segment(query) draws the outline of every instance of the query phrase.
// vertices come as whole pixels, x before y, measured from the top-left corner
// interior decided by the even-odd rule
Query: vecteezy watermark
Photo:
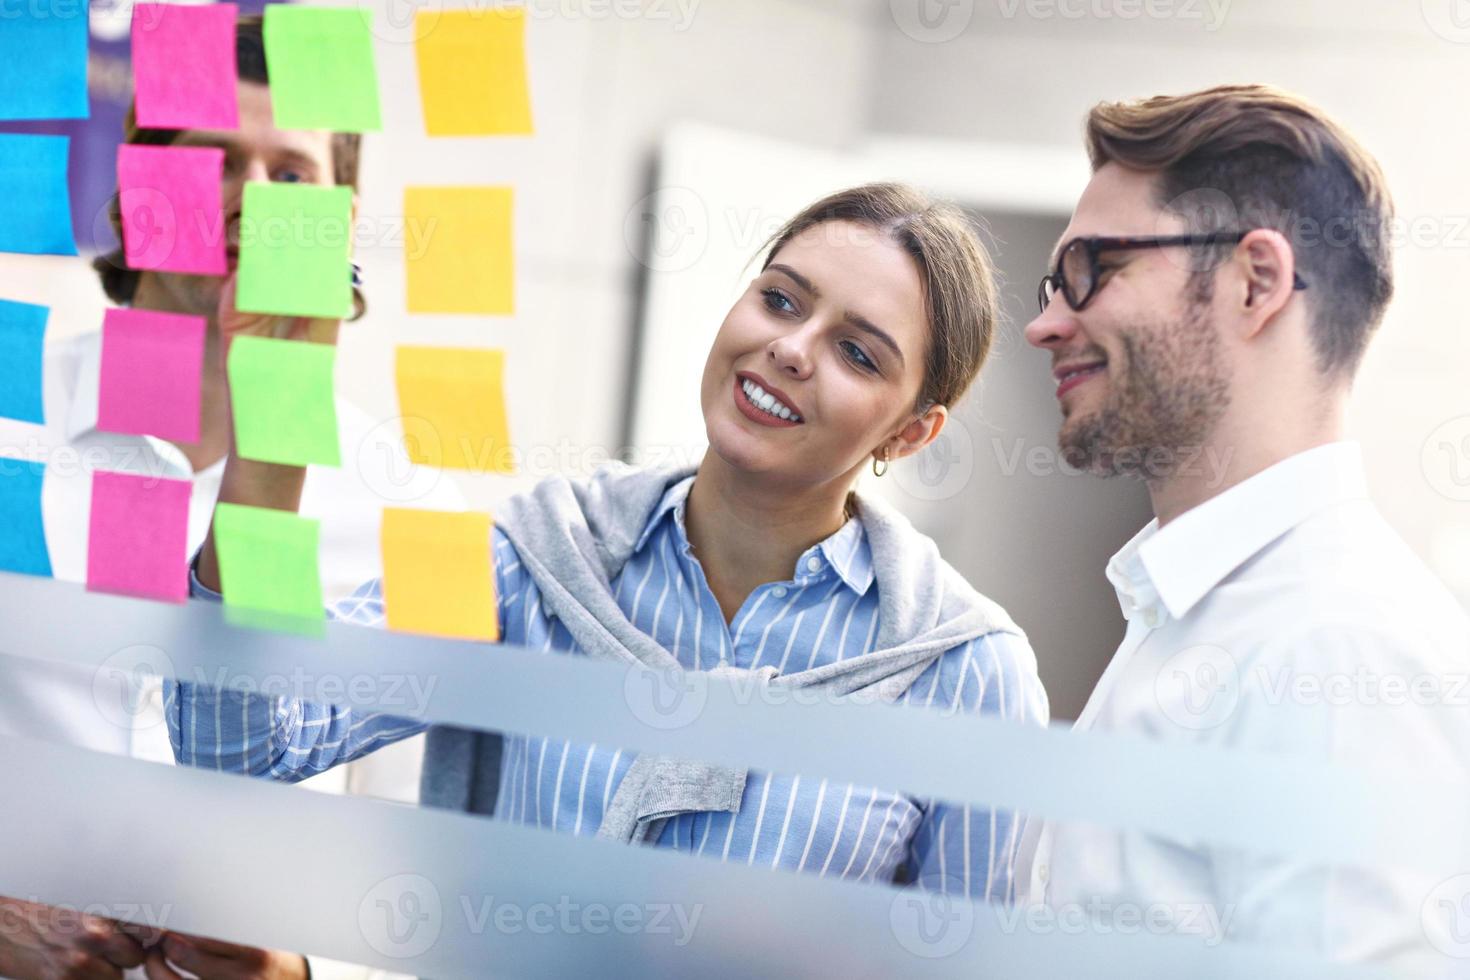
[[[878,694],[866,691],[843,693],[833,687],[817,685],[802,686],[786,683],[775,664],[770,669],[717,671],[710,672],[679,667],[655,668],[635,664],[628,667],[624,683],[625,701],[634,717],[648,727],[662,731],[684,728],[692,724],[702,715],[710,696],[710,685],[716,683],[728,688],[730,700],[741,708],[756,702],[768,705],[861,704],[879,703]],[[960,711],[958,701],[946,707],[932,709],[949,715]]]
[[[1460,874],[1438,884],[1426,898],[1421,907],[1421,925],[1426,936],[1435,949],[1447,956],[1458,959],[1470,959],[1470,874]]]
[[[1023,16],[1035,20],[1115,20],[1128,22],[1144,20],[1198,21],[1206,32],[1218,31],[1228,17],[1232,0],[998,0],[1001,16],[1008,20]]]
[[[427,877],[415,874],[399,874],[376,883],[360,901],[358,911],[359,930],[365,941],[379,954],[397,959],[413,958],[426,953],[438,942],[443,926],[443,907],[439,891]]]
[[[633,258],[653,272],[668,273],[685,271],[692,267],[703,257],[710,241],[710,218],[704,201],[696,192],[686,187],[670,186],[659,188],[640,198],[626,214],[623,229],[625,244]]]
[[[356,708],[389,710],[416,716],[424,713],[438,684],[439,676],[410,673],[312,673],[298,666],[288,674],[232,673],[228,667],[220,667],[209,673],[197,666],[188,681],[198,685],[240,693],[293,700],[328,701]]]
[[[1006,906],[987,904],[996,916],[1001,931],[1007,934],[1022,932],[1041,935],[1136,935],[1143,934],[1199,937],[1207,948],[1222,943],[1237,910],[1233,903],[1222,906],[1200,902],[1169,903],[1165,902],[1141,903],[1108,899],[1100,896],[1092,896],[1085,901],[1054,905],[1044,904]]]
[[[897,27],[907,36],[922,43],[943,43],[959,37],[966,29],[974,18],[975,0],[889,0],[890,14]]]
[[[900,488],[915,499],[932,502],[952,498],[968,486],[973,476],[975,461],[974,442],[969,429],[957,416],[951,414],[939,435],[931,444],[912,458],[900,461],[894,469],[894,478]]]
[[[372,14],[371,28],[375,36],[384,42],[408,44],[433,33],[438,23],[437,14],[446,10],[465,11],[481,17],[506,16],[513,12],[523,15],[528,21],[640,21],[658,24],[667,23],[675,34],[686,32],[693,24],[701,0],[523,0],[512,5],[500,0],[459,0],[449,5],[442,0],[388,0],[385,6],[375,0],[358,0],[358,6]]]
[[[1181,728],[1198,731],[1216,727],[1233,715],[1241,695],[1240,671],[1234,657],[1222,647],[1209,644],[1200,644],[1181,650],[1166,660],[1155,675],[1155,700],[1164,715]]]
[[[662,937],[679,949],[693,941],[704,908],[702,904],[654,902],[613,904],[581,901],[564,894],[552,901],[514,902],[483,894],[459,894],[447,908],[435,883],[420,874],[399,874],[376,883],[362,899],[358,909],[359,930],[367,943],[379,954],[397,959],[419,957],[434,947],[448,928],[456,935],[481,936],[488,934],[554,936],[621,934]]]
[[[1427,481],[1436,492],[1450,500],[1458,502],[1470,502],[1470,414],[1445,421],[1431,432],[1421,449],[1421,469]]]
[[[696,672],[677,668],[656,669],[633,665],[626,671],[624,683],[624,699],[635,718],[649,727],[661,731],[683,728],[694,722],[703,712],[709,691],[704,678]]]
[[[901,946],[911,954],[924,959],[941,959],[952,955],[964,948],[973,934],[975,922],[975,907],[968,899],[921,888],[909,888],[896,893],[890,907],[890,928]]]
[[[1195,446],[1122,446],[1110,451],[1110,456],[1128,471],[1150,480],[1173,476],[1185,476],[1199,480],[1212,489],[1222,486],[1235,455],[1235,447]],[[1007,440],[993,436],[990,441],[997,474],[1009,478],[1023,471],[1033,477],[1080,477],[1092,475],[1088,467],[1076,465],[1068,452],[1051,445],[1031,442],[1024,438]]]
[[[1458,44],[1470,44],[1470,3],[1465,0],[1420,0],[1421,12],[1424,22],[1434,34],[1447,41]]]
[[[1382,708],[1470,710],[1470,671],[1434,671],[1428,662],[1405,656],[1408,651],[1430,652],[1442,646],[1447,659],[1450,642],[1403,632],[1393,635],[1365,617],[1363,622],[1309,622],[1294,624],[1291,636],[1278,631],[1262,640],[1250,654],[1237,657],[1220,645],[1201,644],[1184,649],[1163,661],[1155,675],[1155,698],[1163,714],[1181,728],[1198,731],[1214,728],[1229,720],[1246,700],[1268,711],[1285,705],[1313,709]]]
[[[144,903],[95,903],[82,906],[67,904],[50,905],[41,903],[36,896],[25,899],[0,899],[0,939],[13,940],[35,935],[52,937],[96,935],[99,930],[93,920],[99,919],[129,923],[147,930],[160,931],[165,929],[174,907],[171,903],[160,906]]]
[[[22,18],[34,20],[68,20],[88,17],[88,0],[0,0],[0,22]]]
[[[349,243],[355,251],[379,248],[401,250],[408,260],[419,259],[427,252],[440,226],[438,218],[386,213],[362,213],[343,218],[298,211],[261,218],[242,213],[234,230],[234,244],[244,251],[256,246],[340,247]],[[222,209],[178,208],[169,189],[134,185],[120,189],[117,212],[128,227],[129,259],[135,269],[157,268],[169,260],[181,239],[199,243],[212,248],[223,248],[231,234],[231,222]],[[115,238],[110,202],[98,209],[92,220],[92,245],[100,251]]]
[[[188,477],[169,465],[140,439],[134,443],[101,444],[81,446],[66,444],[59,445],[43,441],[33,436],[27,436],[24,442],[12,443],[6,447],[6,454],[0,456],[0,478],[18,476],[30,462],[45,464],[47,477],[69,479],[88,475],[94,471],[103,470],[145,477],[144,489],[150,489],[163,479],[179,479]]]
[[[120,729],[143,731],[164,723],[160,677],[175,676],[174,663],[163,650],[153,645],[139,644],[122,648],[106,658],[93,673],[92,690],[94,704],[103,718]]]
[[[356,450],[356,467],[364,485],[381,499],[394,504],[402,504],[420,500],[432,493],[439,483],[443,470],[439,467],[417,464],[412,460],[425,458],[424,446],[408,446],[408,430],[422,427],[415,424],[405,426],[403,417],[396,417],[377,424],[363,437]]]

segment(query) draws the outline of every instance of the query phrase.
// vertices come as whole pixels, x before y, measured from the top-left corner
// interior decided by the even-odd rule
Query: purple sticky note
[[[221,189],[225,151],[216,148],[126,145],[118,147],[118,176],[125,257],[128,268],[223,276],[227,274],[225,229]]]
[[[104,315],[97,428],[101,431],[155,436],[182,443],[196,443],[200,437],[201,376],[207,323],[203,317],[162,313],[137,309],[108,309]]]
[[[93,477],[87,567],[87,587],[92,590],[184,603],[188,596],[187,563],[188,512],[192,487],[190,481],[94,470]]]
[[[225,3],[196,6],[139,3],[133,7],[132,49],[137,121],[141,127],[164,129],[238,129],[236,37],[237,6]]]

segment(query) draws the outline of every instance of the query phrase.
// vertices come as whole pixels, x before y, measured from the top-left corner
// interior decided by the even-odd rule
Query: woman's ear
[[[900,459],[914,454],[922,450],[937,438],[947,421],[948,411],[944,405],[936,404],[931,406],[921,415],[911,421],[885,444],[890,460]]]

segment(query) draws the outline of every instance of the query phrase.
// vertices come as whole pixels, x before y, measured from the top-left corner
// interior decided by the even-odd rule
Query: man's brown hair
[[[263,36],[263,19],[257,15],[239,18],[236,34],[236,56],[239,80],[265,85],[269,83]],[[120,304],[130,303],[137,289],[140,273],[127,267],[123,251],[120,247],[110,253],[98,256],[93,263],[108,299]],[[334,133],[331,142],[334,183],[356,188],[358,180],[361,137],[355,133]],[[135,104],[129,110],[124,123],[124,144],[161,146],[173,144],[181,131],[140,128],[137,124]],[[122,242],[122,233],[119,198],[115,193],[109,204],[109,219],[117,241]],[[365,301],[355,289],[358,315],[365,309]]]
[[[1384,176],[1375,160],[1339,125],[1303,99],[1266,85],[1221,86],[1181,96],[1160,96],[1140,101],[1099,103],[1089,114],[1085,130],[1093,171],[1110,162],[1157,174],[1155,197],[1157,205],[1186,219],[1195,231],[1232,231],[1263,227],[1278,230],[1291,241],[1299,275],[1307,282],[1312,338],[1322,373],[1352,376],[1393,294],[1388,233],[1394,210]],[[1196,274],[1196,287],[1207,297],[1212,270]]]

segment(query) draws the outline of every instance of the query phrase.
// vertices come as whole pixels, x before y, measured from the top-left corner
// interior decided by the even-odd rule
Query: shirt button
[[[1048,882],[1049,878],[1049,865],[1043,864],[1038,867],[1037,874],[1038,879],[1044,884]]]
[[[772,595],[776,598],[782,598],[786,596],[787,592],[786,587],[778,585],[772,589]]]
[[[807,567],[809,571],[816,572],[820,570],[822,566],[822,562],[820,558],[813,556],[807,559]]]

